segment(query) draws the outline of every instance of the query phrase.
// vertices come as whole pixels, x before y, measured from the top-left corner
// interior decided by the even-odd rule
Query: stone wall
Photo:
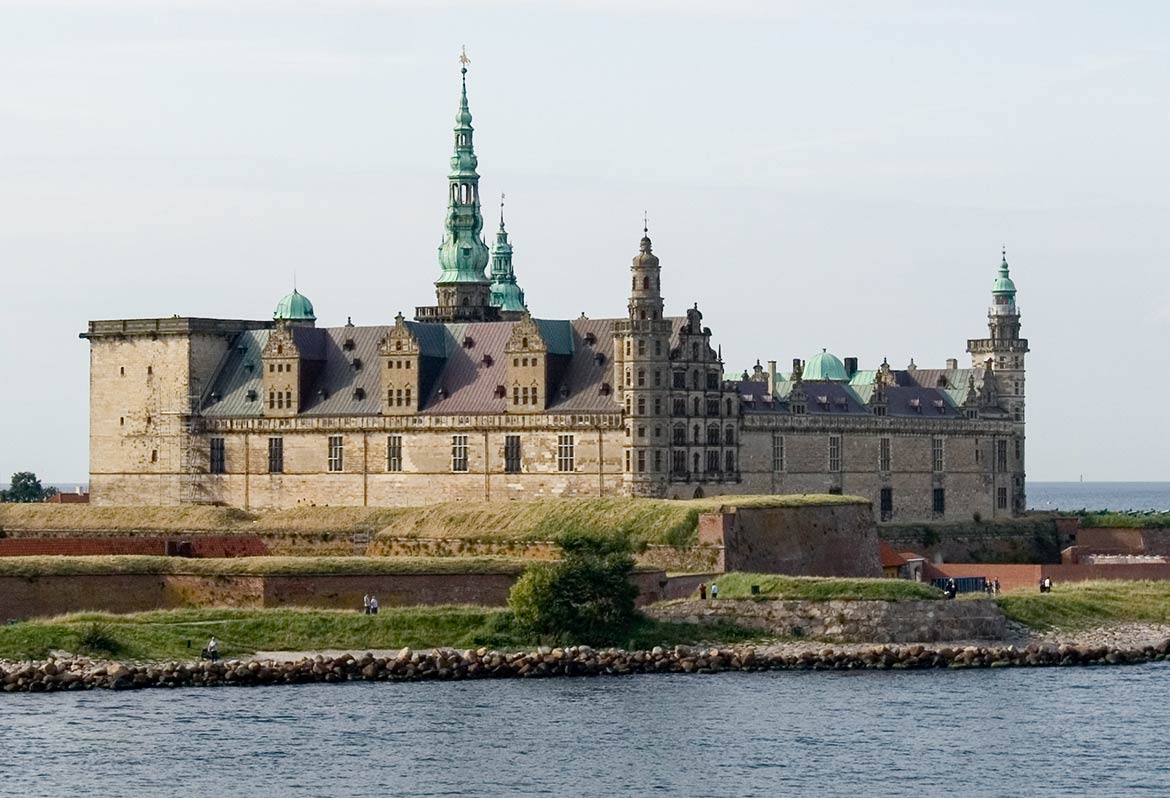
[[[463,574],[271,575],[116,574],[22,577],[0,575],[0,622],[81,611],[124,613],[188,607],[307,607],[333,609],[360,609],[364,593],[376,594],[382,607],[400,606],[462,604],[503,607],[518,574]],[[633,580],[640,590],[638,604],[643,605],[660,600],[670,593],[670,581],[661,570],[646,570],[635,573]]]
[[[1006,632],[1006,619],[995,603],[989,600],[935,601],[807,601],[720,599],[680,601],[649,609],[654,618],[698,623],[730,622],[780,637],[836,641],[856,641],[888,643],[1002,639]]]
[[[100,556],[117,555],[178,556],[202,558],[261,556],[270,553],[260,536],[244,534],[230,535],[210,535],[204,534],[181,537],[126,536],[110,537],[65,537],[61,536],[37,537],[0,538],[0,557],[23,556]]]
[[[881,524],[878,529],[880,537],[899,552],[912,551],[930,560],[941,559],[947,562],[998,563],[1058,563],[1061,559],[1061,551],[1076,540],[1075,528],[1060,524],[1056,518],[1042,514],[1010,519],[939,523]]]
[[[700,517],[700,543],[723,547],[723,570],[811,576],[881,576],[876,527],[869,503],[859,502],[852,504],[842,504],[784,507],[740,507]]]

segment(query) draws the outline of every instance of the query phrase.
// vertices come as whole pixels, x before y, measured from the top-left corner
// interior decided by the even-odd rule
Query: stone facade
[[[645,233],[631,264],[626,318],[546,320],[528,314],[513,272],[511,244],[489,280],[471,121],[464,84],[457,121],[436,305],[416,308],[416,318],[369,326],[318,327],[311,303],[296,291],[282,299],[271,322],[175,318],[90,322],[91,501],[103,505],[227,504],[255,508],[319,505],[410,505],[450,500],[553,496],[646,496],[675,498],[764,493],[846,493],[872,500],[876,519],[889,521],[993,519],[1024,510],[1024,355],[1027,351],[1005,258],[993,292],[988,337],[969,340],[972,368],[918,369],[861,369],[824,352],[778,375],[774,361],[732,378],[696,303],[680,316],[666,316],[659,259]],[[505,297],[509,307],[493,307],[490,296]]]

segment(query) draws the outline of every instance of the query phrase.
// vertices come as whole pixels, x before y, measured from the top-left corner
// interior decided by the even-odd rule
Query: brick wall
[[[154,556],[172,555],[207,558],[262,556],[268,553],[266,545],[260,537],[252,535],[200,535],[185,537],[134,537],[80,538],[58,537],[28,538],[0,538],[0,557],[57,555],[68,556],[141,555]]]
[[[1010,565],[988,564],[946,563],[942,564],[927,564],[924,573],[924,580],[945,577],[986,577],[990,579],[999,578],[1002,590],[1028,589],[1037,590],[1041,578],[1048,577],[1057,585],[1062,583],[1104,579],[1143,580],[1170,580],[1170,564],[1067,565],[1063,564]]]

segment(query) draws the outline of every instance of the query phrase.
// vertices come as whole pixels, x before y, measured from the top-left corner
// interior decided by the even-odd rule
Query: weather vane
[[[644,234],[648,234],[648,213],[644,209]]]
[[[462,45],[461,54],[459,60],[462,65],[464,70],[466,70],[466,68],[471,62],[466,52],[466,46]]]

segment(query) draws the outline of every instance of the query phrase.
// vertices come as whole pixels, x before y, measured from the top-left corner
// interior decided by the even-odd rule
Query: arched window
[[[732,413],[732,400],[729,398],[725,400],[726,415],[730,416]]]
[[[735,473],[735,454],[731,451],[727,451],[725,454],[725,471],[729,473]]]
[[[698,474],[700,470],[700,455],[697,453],[693,453],[693,467],[692,469],[693,473]]]
[[[640,320],[644,320],[647,318],[645,310],[641,310],[643,311],[640,311]]]
[[[700,401],[698,397],[694,397],[692,400],[692,415],[697,416],[699,415],[700,407]]]
[[[700,443],[700,426],[696,424],[693,427],[693,442],[696,444]]]
[[[643,279],[643,286],[642,286],[644,290],[649,290],[650,286],[650,279],[648,276],[644,276]]]

